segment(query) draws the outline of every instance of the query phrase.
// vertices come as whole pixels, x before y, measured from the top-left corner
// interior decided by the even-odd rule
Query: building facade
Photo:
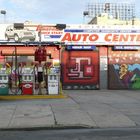
[[[46,62],[50,61],[53,63],[58,62],[61,67],[61,78],[63,89],[127,89],[139,89],[140,81],[140,66],[139,62],[140,58],[139,48],[140,44],[140,26],[127,25],[123,26],[115,25],[91,25],[87,24],[83,25],[47,25],[29,24],[25,25],[30,31],[34,31],[36,36],[36,41],[23,40],[19,42],[15,42],[14,38],[9,41],[4,37],[5,33],[4,31],[3,37],[1,33],[1,43],[0,48],[1,54],[4,58],[2,63],[13,61],[12,56],[15,56],[15,47],[16,49],[16,53],[19,57],[18,62],[26,61],[35,62],[34,57],[35,51],[37,47],[42,46],[46,49],[47,53],[47,58]],[[28,35],[30,34],[24,33]]]

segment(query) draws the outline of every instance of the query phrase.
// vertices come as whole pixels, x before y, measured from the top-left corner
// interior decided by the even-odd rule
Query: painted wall
[[[95,89],[99,88],[99,56],[98,51],[65,51],[65,49],[62,53],[62,84],[64,89]]]
[[[108,79],[109,89],[140,89],[140,51],[112,51],[112,50],[110,47],[108,51],[109,57],[109,64]]]

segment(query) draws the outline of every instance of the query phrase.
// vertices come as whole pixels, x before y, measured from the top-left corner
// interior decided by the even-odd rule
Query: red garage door
[[[99,87],[99,58],[98,51],[68,51],[64,50],[66,51],[62,52],[62,81],[63,89],[98,89]]]

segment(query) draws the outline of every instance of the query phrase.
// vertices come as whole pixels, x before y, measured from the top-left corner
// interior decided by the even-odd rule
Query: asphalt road
[[[13,131],[0,131],[0,140],[140,140],[140,128],[121,128],[119,129],[74,129],[56,130],[35,130]]]

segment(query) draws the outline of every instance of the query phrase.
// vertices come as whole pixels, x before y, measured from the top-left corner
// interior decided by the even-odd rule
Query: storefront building
[[[17,61],[23,62],[23,57],[27,57],[24,61],[29,61],[34,63],[34,54],[37,47],[41,45],[46,48],[47,54],[47,61],[52,61],[52,64],[56,62],[60,63],[61,69],[61,80],[63,89],[140,89],[140,53],[139,49],[140,45],[140,26],[113,26],[85,25],[36,25],[30,24],[28,25],[23,25],[27,28],[34,31],[36,37],[33,42],[33,38],[27,41],[25,37],[25,40],[15,41],[16,38],[5,40],[5,32],[3,36],[1,35],[2,40],[0,46],[1,56],[5,56],[4,57],[3,61],[10,63],[11,59],[10,58],[15,52],[15,47],[17,56],[18,54],[19,60]]]

